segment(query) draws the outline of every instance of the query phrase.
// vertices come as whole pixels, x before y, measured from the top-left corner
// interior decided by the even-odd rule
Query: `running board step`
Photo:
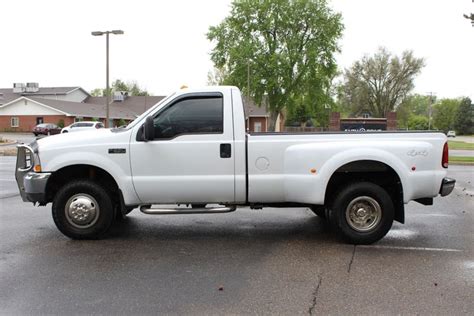
[[[232,212],[236,210],[236,206],[226,207],[201,208],[178,208],[172,209],[174,208],[153,208],[148,205],[144,205],[140,207],[140,211],[145,214],[152,215],[169,215],[192,214],[208,214],[223,213],[227,213]]]

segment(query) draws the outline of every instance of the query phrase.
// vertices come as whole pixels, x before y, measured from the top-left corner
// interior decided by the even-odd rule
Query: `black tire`
[[[33,133],[36,138],[38,135],[37,133]]]
[[[66,130],[61,133],[68,133],[68,131]]]
[[[110,227],[115,217],[115,213],[112,201],[107,191],[98,184],[94,182],[86,180],[77,180],[67,184],[59,190],[54,199],[52,207],[52,213],[54,221],[58,229],[65,235],[73,239],[96,239],[104,235]],[[89,212],[84,212],[84,207],[86,210],[88,205]],[[75,206],[76,209],[68,212],[67,210],[74,209]],[[66,204],[71,206],[66,209]],[[73,216],[70,212],[76,212]],[[88,214],[87,218],[84,214]]]
[[[355,244],[370,244],[379,240],[385,236],[391,228],[394,218],[394,207],[393,202],[388,193],[381,187],[373,183],[367,182],[357,182],[346,186],[336,195],[329,214],[329,220],[335,229],[348,243]]]
[[[310,208],[313,213],[319,217],[323,218],[321,219],[326,219],[326,208],[323,206],[312,206]]]

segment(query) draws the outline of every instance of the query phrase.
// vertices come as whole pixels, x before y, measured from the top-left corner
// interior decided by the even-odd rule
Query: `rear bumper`
[[[441,187],[439,193],[442,196],[446,196],[450,194],[453,190],[454,189],[456,180],[454,179],[445,177],[442,181]]]

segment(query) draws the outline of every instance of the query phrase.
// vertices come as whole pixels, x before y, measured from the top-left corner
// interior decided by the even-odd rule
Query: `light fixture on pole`
[[[91,35],[95,36],[99,36],[106,35],[106,88],[105,92],[106,96],[106,116],[105,127],[109,127],[109,109],[110,101],[109,80],[109,34],[120,35],[124,34],[124,30],[114,30],[110,31],[95,31],[91,32]]]

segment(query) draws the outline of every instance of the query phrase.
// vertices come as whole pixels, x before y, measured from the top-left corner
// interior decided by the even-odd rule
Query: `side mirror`
[[[150,141],[154,139],[154,121],[152,116],[148,116],[145,121],[144,128],[144,140],[146,141]]]

